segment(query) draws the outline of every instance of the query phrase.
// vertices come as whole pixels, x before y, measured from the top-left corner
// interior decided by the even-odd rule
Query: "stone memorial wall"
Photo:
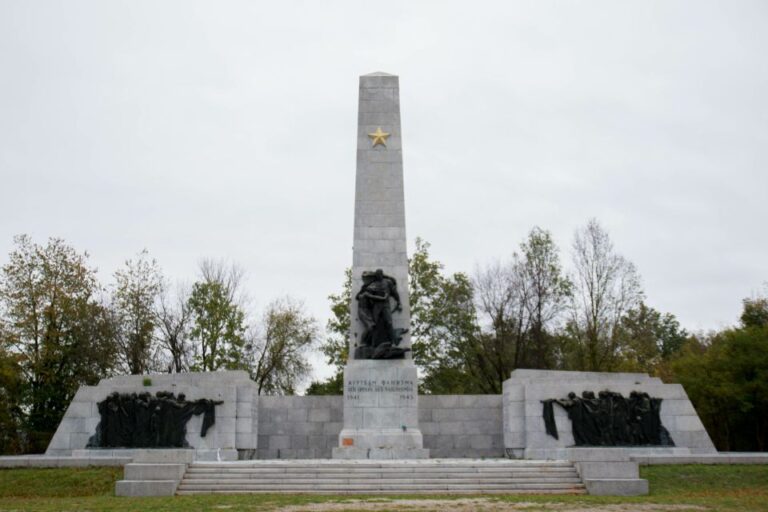
[[[625,447],[637,453],[715,453],[714,446],[682,386],[678,384],[667,384],[646,374],[628,373],[581,372],[538,370],[515,370],[503,386],[504,414],[504,444],[508,456],[516,458],[565,458],[569,447],[577,446],[571,422],[565,409],[556,405],[552,411],[557,429],[557,437],[548,434],[544,414],[546,401],[566,397],[571,393],[581,395],[585,391],[598,395],[606,391],[629,397],[634,392],[642,392],[660,400],[660,421],[673,443],[661,443],[657,446],[641,446]]]
[[[429,449],[431,458],[496,458],[504,456],[502,395],[420,395],[419,400],[419,424],[424,438],[424,447]]]
[[[259,398],[258,453],[258,459],[311,459],[330,458],[334,447],[338,446],[338,437],[342,427],[344,398],[339,396],[294,397],[274,397],[267,396]],[[502,421],[502,397],[498,395],[420,395],[418,413],[425,448],[429,449],[432,457],[465,458],[504,457]]]
[[[332,449],[338,445],[338,437],[342,428],[343,416],[343,400],[341,396],[262,396],[259,400],[258,447],[257,455],[259,459],[313,459],[330,458]]]
[[[204,438],[201,434],[203,416],[192,416],[186,424],[186,439],[198,459],[308,459],[331,458],[343,428],[345,407],[360,411],[361,421],[365,421],[367,406],[376,402],[371,421],[386,422],[399,429],[410,420],[401,416],[401,409],[417,417],[424,447],[432,458],[455,458],[503,457],[545,459],[567,458],[568,449],[575,446],[571,422],[566,411],[557,405],[552,409],[558,434],[558,439],[546,433],[543,401],[562,398],[572,392],[611,390],[629,397],[633,391],[643,391],[661,399],[660,420],[674,442],[674,446],[632,448],[634,453],[661,454],[716,453],[712,443],[681,386],[663,383],[644,374],[615,374],[518,370],[504,384],[504,395],[422,395],[411,398],[412,379],[381,379],[369,373],[367,377],[347,381],[347,396],[257,396],[254,385],[245,372],[196,373],[169,375],[127,376],[105,379],[96,386],[83,386],[77,393],[47,450],[47,455],[68,455],[85,449],[99,427],[100,420],[98,404],[112,393],[183,393],[187,400],[216,400],[215,421]],[[391,417],[380,417],[382,411],[392,410]],[[418,405],[409,409],[407,404],[417,401]]]
[[[193,416],[186,421],[185,442],[195,450],[199,459],[237,460],[239,452],[246,453],[256,449],[258,416],[258,397],[255,384],[244,371],[208,373],[159,374],[144,376],[129,375],[104,379],[96,386],[82,386],[75,395],[46,451],[46,455],[71,455],[74,450],[84,450],[96,433],[102,419],[98,405],[114,393],[162,395],[166,393],[181,394],[189,401],[208,400],[215,401],[215,423],[207,429],[206,435],[202,436],[204,415]],[[94,453],[104,451],[104,447],[93,446]]]

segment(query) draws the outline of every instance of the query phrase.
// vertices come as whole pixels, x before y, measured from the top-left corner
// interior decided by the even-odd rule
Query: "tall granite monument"
[[[339,437],[339,446],[333,450],[334,458],[406,459],[428,457],[418,425],[418,405],[417,372],[411,356],[409,327],[410,319],[404,200],[402,146],[400,119],[398,77],[383,72],[360,76],[352,279],[351,321],[349,358],[344,374],[344,425]]]

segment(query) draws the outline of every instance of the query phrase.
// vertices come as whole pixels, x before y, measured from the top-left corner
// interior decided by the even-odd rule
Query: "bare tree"
[[[573,244],[573,262],[575,273],[575,283],[571,306],[570,328],[577,344],[575,348],[578,366],[590,371],[608,370],[612,368],[620,351],[620,339],[619,332],[621,319],[629,310],[639,305],[643,297],[639,276],[633,264],[615,252],[608,234],[593,218],[584,228],[576,232]]]
[[[473,365],[478,368],[479,374],[485,381],[485,392],[501,392],[501,383],[509,377],[509,373],[518,366],[526,351],[526,334],[529,324],[525,298],[522,294],[525,290],[520,284],[520,275],[514,263],[502,263],[497,261],[483,268],[477,268],[473,282],[481,331],[475,341],[477,346],[473,352]]]
[[[515,368],[549,368],[555,365],[555,354],[552,331],[567,306],[571,284],[562,272],[557,248],[548,232],[535,226],[520,247],[520,253],[514,253],[511,260],[505,263],[496,262],[476,271],[473,283],[479,316],[484,323],[482,332],[478,339],[478,353],[475,364],[480,367],[489,384],[493,381],[492,389],[497,389]]]
[[[189,371],[192,348],[189,335],[191,312],[187,302],[190,291],[180,284],[172,295],[166,284],[159,298],[156,310],[157,324],[157,335],[160,346],[166,351],[169,357],[168,370],[171,374]]]
[[[243,292],[242,287],[245,276],[245,271],[241,266],[235,263],[230,263],[224,260],[204,259],[199,262],[199,274],[202,282],[211,283],[218,283],[225,292],[227,299],[238,306],[245,307],[246,297]]]

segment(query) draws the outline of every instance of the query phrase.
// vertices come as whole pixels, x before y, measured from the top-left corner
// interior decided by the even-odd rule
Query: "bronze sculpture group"
[[[149,393],[123,393],[113,392],[104,401],[97,403],[101,419],[95,433],[88,442],[88,447],[105,448],[110,447],[131,448],[184,447],[188,446],[186,439],[186,424],[193,415],[204,414],[200,435],[204,438],[209,428],[215,423],[215,406],[224,402],[202,399],[188,402],[184,394],[175,395],[170,392],[159,391],[153,396]]]
[[[662,399],[649,397],[648,393],[632,391],[627,399],[619,393],[605,390],[599,392],[597,398],[592,391],[583,391],[581,398],[572,392],[564,400],[552,399],[543,401],[544,406],[543,413],[546,432],[554,438],[558,438],[557,428],[554,417],[553,404],[557,404],[565,409],[572,424],[572,432],[576,446],[675,446],[668,431],[662,424],[660,417]]]

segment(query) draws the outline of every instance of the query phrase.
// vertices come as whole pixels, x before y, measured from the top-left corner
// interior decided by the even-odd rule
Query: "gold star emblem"
[[[386,147],[386,140],[390,135],[390,133],[382,132],[381,127],[377,127],[376,131],[373,133],[369,133],[368,135],[372,140],[372,147],[375,147],[380,144]]]

